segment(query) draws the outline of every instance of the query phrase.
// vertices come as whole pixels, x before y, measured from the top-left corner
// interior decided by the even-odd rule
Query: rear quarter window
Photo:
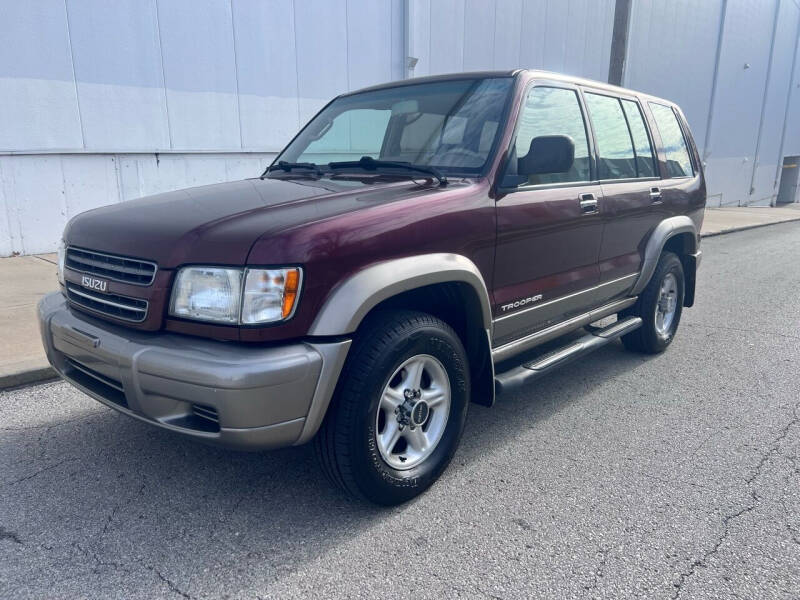
[[[668,173],[670,177],[688,177],[694,174],[688,147],[676,115],[672,108],[658,103],[650,102],[649,105],[654,118],[660,135],[667,164]]]

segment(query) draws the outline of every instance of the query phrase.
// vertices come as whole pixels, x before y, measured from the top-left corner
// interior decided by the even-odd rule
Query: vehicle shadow
[[[254,574],[242,572],[242,564],[258,564],[258,579],[274,581],[392,516],[422,510],[426,497],[391,510],[352,501],[330,486],[315,463],[311,445],[264,453],[243,453],[208,447],[143,424],[104,408],[65,423],[53,422],[31,431],[4,432],[0,440],[0,451],[10,463],[21,465],[18,477],[0,480],[0,531],[14,531],[25,551],[6,560],[24,561],[11,570],[22,578],[29,564],[46,565],[53,578],[69,575],[73,579],[105,572],[146,570],[164,579],[190,579],[201,590],[204,579],[238,578],[239,585]],[[490,409],[472,404],[461,448],[439,485],[447,486],[458,479],[469,465],[537,426],[609,378],[622,378],[647,359],[625,352],[617,342],[595,353],[592,358],[538,380],[534,387],[503,397]]]

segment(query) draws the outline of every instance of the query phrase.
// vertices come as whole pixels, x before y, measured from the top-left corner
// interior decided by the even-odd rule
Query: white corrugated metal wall
[[[87,209],[165,190],[256,175],[289,138],[327,99],[341,92],[392,79],[455,71],[525,67],[547,69],[604,80],[608,74],[616,0],[30,0],[0,0],[0,38],[4,40],[0,69],[0,255],[52,251],[68,217]],[[686,113],[708,165],[710,204],[768,204],[774,200],[782,157],[800,154],[800,64],[796,57],[800,10],[795,0],[632,0],[624,85],[679,101]],[[407,56],[418,60],[409,70]]]
[[[404,0],[0,0],[0,155],[0,255],[53,251],[68,218],[83,210],[160,191],[258,175],[298,128],[336,93],[404,77]]]
[[[420,59],[413,71],[414,76],[462,71],[525,68],[539,68],[603,80],[607,78],[614,16],[615,0],[409,0],[409,55]]]
[[[797,115],[800,110],[800,78],[792,74],[800,31],[800,6],[793,0],[673,0],[667,3],[633,2],[624,85],[675,100],[683,108],[705,161],[709,187],[708,206],[731,205],[771,205],[777,195],[782,157],[799,153],[800,137]],[[786,120],[787,106],[795,124]]]

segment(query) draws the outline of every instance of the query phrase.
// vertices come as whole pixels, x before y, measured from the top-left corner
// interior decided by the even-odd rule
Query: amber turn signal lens
[[[282,310],[282,317],[285,319],[291,314],[296,300],[299,289],[299,284],[300,278],[298,269],[286,270],[286,276],[283,299]]]

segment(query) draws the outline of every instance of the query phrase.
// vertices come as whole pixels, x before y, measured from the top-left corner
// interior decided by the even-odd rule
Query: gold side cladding
[[[623,310],[636,302],[637,297],[629,297],[605,305],[601,307],[574,317],[567,320],[508,343],[493,349],[492,354],[493,363],[497,363],[510,358],[516,355],[605,317]]]

